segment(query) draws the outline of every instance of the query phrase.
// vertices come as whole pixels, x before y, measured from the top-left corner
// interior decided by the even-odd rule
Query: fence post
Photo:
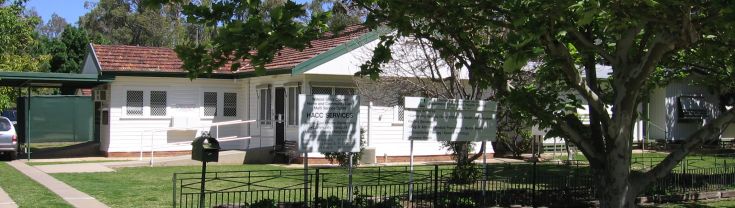
[[[439,172],[438,165],[434,165],[434,189],[433,206],[431,207],[436,207],[438,204],[438,194],[439,176]]]
[[[173,181],[172,179],[173,185],[173,191],[172,198],[173,206],[171,207],[176,207],[176,188],[177,190],[176,181],[177,175],[175,172],[173,175]]]
[[[537,162],[534,158],[533,165],[533,169],[532,174],[533,178],[532,192],[532,203],[533,207],[537,207],[536,202],[536,182],[537,184],[536,177],[536,168]]]
[[[319,193],[320,175],[320,169],[318,168],[316,168],[315,173],[315,180],[314,185],[315,183],[314,191],[315,189],[314,203],[314,207],[319,207]]]

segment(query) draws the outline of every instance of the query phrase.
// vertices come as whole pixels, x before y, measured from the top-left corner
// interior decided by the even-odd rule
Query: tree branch
[[[642,29],[639,27],[631,27],[623,32],[622,36],[616,43],[616,49],[615,47],[616,55],[616,61],[611,61],[611,63],[616,63],[621,64],[619,63],[625,64],[629,62],[628,58],[632,47],[635,41],[635,37],[639,34]]]
[[[684,143],[672,152],[661,162],[652,169],[639,177],[644,177],[638,180],[648,183],[665,176],[683,159],[687,156],[696,145],[701,144],[704,140],[720,134],[724,131],[728,124],[735,121],[735,109],[731,109],[721,116],[702,127],[687,138]],[[641,183],[639,187],[644,187],[647,185]]]
[[[563,65],[560,69],[564,72],[567,83],[571,86],[583,97],[587,100],[589,106],[599,114],[602,122],[609,123],[610,119],[610,116],[603,101],[596,92],[595,92],[587,85],[585,80],[581,77],[581,73],[576,68],[568,48],[554,39],[547,33],[546,33],[541,37],[545,39],[544,43],[547,49],[550,53],[563,60]],[[589,76],[597,76],[595,75],[586,75]]]
[[[603,49],[596,45],[583,34],[579,31],[575,29],[572,29],[567,31],[569,33],[573,36],[577,43],[582,44],[580,45],[584,47],[590,49],[601,56],[607,60],[611,62],[617,62],[618,59],[604,51]]]

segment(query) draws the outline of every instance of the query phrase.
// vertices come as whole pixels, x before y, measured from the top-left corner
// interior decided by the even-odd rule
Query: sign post
[[[304,153],[305,159],[304,168],[305,198],[308,193],[308,182],[307,157],[308,153],[347,152],[354,153],[360,151],[360,137],[359,112],[360,108],[359,103],[359,96],[355,95],[348,96],[344,95],[309,95],[299,94],[299,137],[298,148],[300,152]],[[350,155],[349,168],[348,172],[349,182],[348,193],[350,201],[352,200],[353,191],[352,176],[352,155]]]

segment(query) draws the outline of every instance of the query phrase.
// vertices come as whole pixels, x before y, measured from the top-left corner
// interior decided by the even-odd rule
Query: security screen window
[[[143,114],[143,91],[134,91],[130,90],[132,91],[127,91],[126,98],[126,111],[127,115],[138,116],[142,116]]]
[[[678,99],[678,121],[700,121],[705,118],[709,117],[706,102],[702,96],[680,96]]]
[[[153,116],[166,116],[167,114],[166,110],[167,106],[167,92],[165,91],[151,91],[150,94],[150,115]]]
[[[334,88],[334,95],[343,95],[348,96],[357,94],[356,93],[354,88]]]
[[[311,87],[311,94],[314,95],[332,95],[333,93],[333,88],[331,87]]]
[[[237,115],[237,107],[236,109],[237,103],[237,94],[235,93],[223,93],[223,116],[229,117],[233,117]]]
[[[216,116],[217,114],[217,93],[215,92],[204,92],[203,97],[203,108],[204,106],[203,112],[204,116],[211,117]]]

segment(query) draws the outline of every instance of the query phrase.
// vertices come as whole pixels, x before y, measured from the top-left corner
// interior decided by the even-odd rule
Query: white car
[[[17,159],[18,151],[18,141],[16,132],[14,127],[9,119],[5,117],[0,117],[0,154],[4,155],[11,160]]]

